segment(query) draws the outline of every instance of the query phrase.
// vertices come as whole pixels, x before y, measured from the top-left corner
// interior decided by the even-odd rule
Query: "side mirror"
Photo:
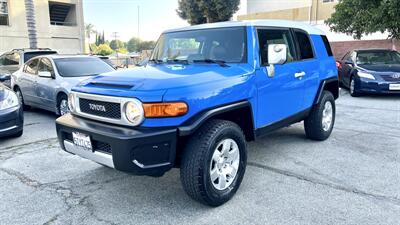
[[[288,49],[287,45],[283,44],[272,44],[268,45],[268,64],[270,65],[268,69],[268,75],[269,77],[273,77],[275,73],[275,65],[284,64],[287,60],[287,49]]]
[[[346,60],[343,62],[347,65],[354,66],[354,63],[350,60]]]
[[[0,82],[4,82],[10,80],[11,80],[11,75],[9,74],[0,74]]]
[[[51,72],[45,71],[39,71],[38,73],[39,77],[48,78],[52,78],[52,76]]]

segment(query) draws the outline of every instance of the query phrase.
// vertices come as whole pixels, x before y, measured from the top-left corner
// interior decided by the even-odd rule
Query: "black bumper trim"
[[[130,128],[107,124],[67,114],[61,117],[56,120],[56,126],[58,138],[61,146],[65,151],[64,141],[69,139],[73,131],[89,135],[92,141],[99,141],[111,145],[111,154],[114,168],[121,171],[131,173],[138,175],[152,175],[157,176],[162,174],[169,170],[173,167],[175,162],[177,135],[177,128],[162,129]],[[93,153],[102,152],[94,148]],[[97,160],[86,156],[86,157],[94,161]]]

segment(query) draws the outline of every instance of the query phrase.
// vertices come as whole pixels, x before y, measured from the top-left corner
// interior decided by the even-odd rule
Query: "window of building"
[[[313,48],[312,47],[308,34],[304,33],[306,32],[299,31],[295,31],[296,38],[299,48],[300,53],[299,55],[301,60],[310,59],[314,58]]]
[[[336,0],[322,0],[323,3],[329,3],[336,2]]]
[[[53,2],[49,1],[49,5],[50,25],[65,26],[76,26],[77,23],[76,6],[75,4],[69,4],[65,3]]]
[[[260,49],[260,53],[261,61],[262,65],[268,65],[268,45],[273,44],[284,44],[288,46],[287,55],[287,61],[285,62],[290,62],[294,61],[295,51],[294,45],[289,30],[267,29],[259,29],[258,32],[258,37]]]
[[[0,25],[9,25],[9,21],[8,8],[8,4],[7,0],[0,0]]]

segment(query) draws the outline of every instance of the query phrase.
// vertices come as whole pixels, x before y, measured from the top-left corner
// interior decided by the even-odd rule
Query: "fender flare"
[[[337,87],[337,93],[336,97],[334,92],[335,99],[337,99],[339,96],[339,81],[338,77],[332,77],[321,81],[318,91],[316,96],[317,96],[314,101],[314,105],[319,104],[322,98],[322,94],[325,89],[326,86],[333,84]]]
[[[213,117],[230,111],[239,109],[251,106],[251,104],[247,101],[241,101],[239,102],[234,103],[227,105],[219,106],[215,108],[208,109],[197,114],[191,118],[186,122],[182,125],[178,127],[178,135],[181,136],[187,136],[192,134],[199,128],[209,119]],[[252,122],[253,120],[254,122],[252,113],[251,112]]]

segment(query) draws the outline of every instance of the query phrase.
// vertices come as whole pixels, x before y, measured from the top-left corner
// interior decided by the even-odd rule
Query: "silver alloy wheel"
[[[355,89],[355,83],[353,77],[350,82],[350,86],[349,90],[350,88],[350,93],[353,94]]]
[[[232,139],[225,139],[219,142],[214,152],[210,164],[210,175],[211,181],[214,187],[218,190],[224,190],[228,188],[232,183],[235,179],[239,168],[240,158],[240,151],[238,146],[236,142]]]
[[[68,101],[66,99],[62,99],[60,102],[59,107],[59,111],[61,116],[62,116],[69,113],[70,111],[68,105]]]
[[[324,131],[328,131],[331,127],[333,119],[333,110],[332,103],[329,101],[325,102],[325,103],[322,115],[322,127]]]

